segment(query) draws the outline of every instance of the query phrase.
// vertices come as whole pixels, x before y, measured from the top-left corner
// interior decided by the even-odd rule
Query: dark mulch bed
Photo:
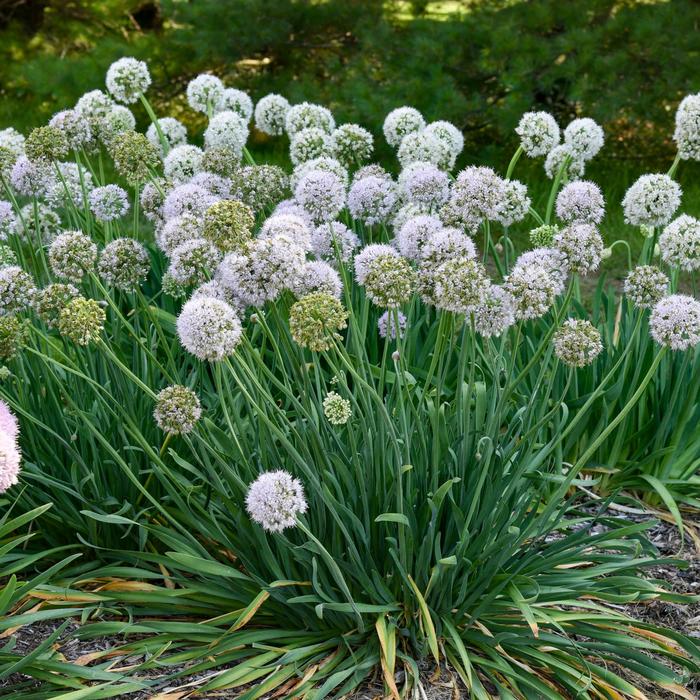
[[[676,525],[660,521],[646,533],[662,556],[683,559],[689,565],[684,569],[661,565],[647,569],[647,577],[665,581],[675,592],[700,594],[700,555],[693,540],[687,534],[683,543]],[[700,638],[700,604],[682,605],[659,601],[615,607],[635,618],[656,625],[669,627],[690,636]],[[88,654],[113,648],[128,641],[122,637],[82,640],[72,637],[78,625],[72,621],[55,645],[68,662],[75,661]],[[214,671],[186,676],[175,682],[168,682],[158,670],[139,673],[139,679],[156,681],[149,691],[123,694],[124,700],[142,700],[186,686],[193,690],[226,669],[220,668]],[[426,694],[421,700],[454,700],[468,697],[468,693],[455,674],[446,668],[436,675],[434,667],[425,666],[423,686]],[[15,650],[23,655],[28,654],[60,626],[60,622],[48,621],[19,629],[14,635],[16,641]],[[350,700],[376,700],[384,695],[381,678],[377,677],[364,684],[360,690],[351,696]],[[669,692],[660,692],[641,679],[627,673],[628,679],[644,691],[650,700],[665,700],[679,697]],[[17,675],[0,681],[0,698],[3,688],[9,689],[27,678]],[[200,700],[234,697],[229,690],[205,696],[195,696]],[[616,513],[634,521],[648,520],[650,516],[628,512]],[[687,688],[700,699],[700,677],[691,681]],[[130,662],[138,663],[139,659],[120,658],[118,667],[127,666]],[[689,524],[697,526],[700,532],[700,522]],[[404,682],[401,676],[396,682]]]

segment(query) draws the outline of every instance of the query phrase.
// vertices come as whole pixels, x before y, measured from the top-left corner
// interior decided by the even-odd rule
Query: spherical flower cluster
[[[202,414],[200,401],[196,394],[189,388],[179,385],[174,385],[165,388],[159,392],[156,398],[156,404],[153,415],[156,423],[161,430],[169,434],[177,435],[191,433]]]
[[[121,105],[114,105],[106,114],[95,122],[95,128],[97,136],[102,143],[109,149],[111,149],[116,138],[122,134],[128,132],[133,132],[136,125],[136,121],[134,115],[128,108]]]
[[[214,203],[218,201],[216,197],[212,196],[206,189],[200,186],[194,185],[188,183],[174,188],[167,196],[163,205],[163,214],[166,221],[183,214],[191,214],[198,217],[204,217],[205,213]]]
[[[294,190],[303,177],[312,171],[319,170],[332,173],[342,181],[344,187],[347,188],[349,183],[349,177],[347,169],[337,159],[325,156],[323,156],[303,162],[296,166],[289,180],[292,190]]]
[[[580,222],[597,224],[602,221],[605,211],[605,205],[603,195],[600,189],[595,183],[587,181],[577,181],[567,184],[559,193],[556,200],[556,209],[557,215],[563,222]]]
[[[536,157],[546,155],[560,143],[560,129],[554,117],[548,113],[543,111],[523,113],[515,132],[520,138],[520,143],[523,150],[529,157]]]
[[[208,172],[214,173],[223,177],[230,178],[235,177],[240,169],[240,154],[230,148],[223,146],[219,146],[205,149],[202,161],[202,169]]]
[[[17,265],[18,263],[18,259],[16,254],[12,248],[8,245],[0,243],[0,268]]]
[[[435,304],[438,308],[447,310],[455,313],[466,314],[473,312],[475,308],[482,300],[486,290],[490,283],[486,271],[481,263],[471,258],[465,257],[459,257],[447,261],[441,264],[435,271],[433,280]]]
[[[331,135],[331,148],[334,156],[347,165],[355,165],[367,161],[372,155],[374,144],[374,140],[372,134],[362,127],[356,124],[343,124],[334,130]]]
[[[348,196],[348,207],[353,218],[360,220],[367,226],[386,222],[395,208],[398,200],[398,193],[397,186],[392,180],[375,176],[369,176],[355,182],[351,187]]]
[[[424,131],[410,133],[403,138],[399,146],[397,157],[403,168],[415,162],[426,162],[431,163],[443,169],[448,169],[451,165],[451,154],[448,145],[430,133],[424,130]]]
[[[331,425],[343,425],[347,423],[352,415],[352,411],[350,401],[341,397],[337,392],[329,392],[323,400],[323,406],[324,414]]]
[[[30,275],[18,266],[9,266],[0,269],[0,315],[9,314],[24,310],[32,306],[37,292],[34,281]]]
[[[354,173],[351,184],[353,185],[357,182],[367,177],[372,176],[391,180],[392,178],[390,174],[380,165],[376,163],[366,165],[361,167]]]
[[[559,230],[558,226],[545,224],[533,229],[529,233],[529,239],[533,246],[537,248],[544,247],[550,247],[553,243],[554,237]]]
[[[363,282],[367,297],[375,304],[383,308],[394,308],[407,303],[410,299],[415,287],[415,274],[408,261],[397,254],[391,255],[380,255],[374,258],[369,264]]]
[[[344,207],[346,198],[345,188],[342,181],[332,173],[319,170],[315,170],[304,176],[295,188],[295,198],[308,214],[315,224],[327,222],[335,218]]]
[[[308,128],[319,128],[327,134],[331,134],[335,128],[335,121],[330,111],[326,107],[306,102],[288,108],[285,119],[285,127],[290,139],[301,131]]]
[[[282,215],[293,215],[302,219],[306,222],[308,226],[312,226],[313,224],[308,214],[294,198],[288,198],[278,203],[273,212],[273,216]]]
[[[329,135],[322,129],[315,127],[309,127],[294,133],[290,138],[290,148],[289,152],[291,161],[294,165],[298,165],[309,160],[332,155],[332,145]]]
[[[203,218],[187,213],[168,220],[157,233],[156,237],[156,241],[159,247],[165,254],[169,256],[173,250],[183,243],[189,240],[202,237],[204,226]]]
[[[79,297],[79,291],[73,284],[53,283],[43,288],[37,293],[35,301],[35,308],[39,316],[49,328],[57,328],[61,310],[73,299]]]
[[[15,163],[10,173],[10,183],[13,189],[20,194],[27,196],[40,197],[44,196],[50,191],[55,189],[58,183],[55,174],[45,162],[32,162],[25,156],[20,156]]]
[[[44,126],[33,129],[30,133],[25,142],[25,151],[27,158],[31,161],[58,161],[65,157],[69,151],[69,143],[65,134],[61,129],[50,126]]]
[[[686,160],[691,159],[700,161],[700,94],[687,95],[681,102],[675,116],[675,128],[673,137],[677,145],[680,158]]]
[[[337,271],[327,263],[323,261],[311,261],[305,263],[298,276],[293,282],[291,286],[294,293],[297,297],[303,297],[315,292],[323,292],[340,299],[343,289],[342,281]]]
[[[566,128],[564,132],[564,143],[569,149],[573,156],[584,161],[590,160],[600,151],[604,144],[604,136],[603,129],[593,120],[589,118],[580,118],[572,121]]]
[[[128,238],[119,238],[111,242],[103,249],[99,259],[98,268],[99,273],[108,284],[124,292],[132,292],[136,290],[148,275],[150,268],[150,258],[144,246],[136,240]]]
[[[651,308],[668,293],[669,279],[657,266],[643,265],[637,267],[630,271],[625,280],[624,291],[637,308]]]
[[[456,159],[462,151],[464,146],[464,138],[461,131],[453,124],[447,121],[440,120],[428,124],[425,130],[427,134],[435,138],[443,144],[450,156],[450,170],[454,165]]]
[[[509,226],[524,219],[530,210],[531,201],[527,193],[527,186],[516,180],[509,180],[503,182],[502,194],[503,198],[497,208],[496,220],[504,226]]]
[[[241,324],[233,308],[221,300],[211,297],[199,296],[190,300],[184,305],[176,323],[178,335],[184,348],[201,360],[220,361],[233,353],[240,341],[242,333]]]
[[[11,203],[7,201],[0,201],[0,240],[7,240],[8,236],[14,233],[17,223],[17,218],[13,207]]]
[[[149,141],[145,135],[132,131],[125,131],[114,138],[109,145],[110,150],[117,172],[121,175],[132,185],[148,179],[150,172],[158,168],[160,161],[159,152]]]
[[[473,241],[466,235],[456,228],[444,227],[429,235],[421,251],[421,263],[435,267],[451,259],[463,257],[472,259],[476,257],[476,249]]]
[[[287,195],[289,188],[289,178],[282,168],[272,165],[257,165],[241,167],[233,178],[232,191],[237,199],[239,199],[256,212],[260,212],[272,207],[282,200]]]
[[[206,114],[215,110],[219,104],[224,94],[224,86],[221,80],[215,76],[208,74],[200,74],[189,82],[186,89],[186,95],[189,106],[194,110]]]
[[[282,235],[289,238],[305,251],[311,250],[311,233],[306,219],[294,214],[274,214],[265,221],[259,233],[258,238],[262,239],[267,238],[272,238]]]
[[[253,102],[247,93],[235,88],[225,88],[221,98],[216,106],[216,111],[229,111],[234,112],[240,116],[246,123],[250,121],[253,113]]]
[[[217,267],[222,257],[221,252],[209,241],[203,238],[195,238],[184,242],[172,250],[168,272],[175,282],[184,287],[198,285],[208,280],[213,272]]]
[[[555,248],[543,247],[527,251],[519,256],[514,267],[521,266],[527,266],[533,264],[541,266],[546,270],[555,286],[555,294],[558,295],[564,291],[569,273],[569,267],[566,255],[561,251]]]
[[[672,266],[677,266],[687,271],[692,271],[700,269],[700,220],[687,215],[681,215],[669,224],[666,227],[659,238],[659,244],[662,260]]]
[[[72,282],[79,283],[85,275],[94,269],[97,253],[97,246],[88,236],[80,231],[68,231],[57,236],[52,242],[48,252],[49,263],[54,275]]]
[[[696,347],[700,342],[700,302],[689,296],[680,294],[676,294],[660,299],[653,308],[649,318],[650,334],[658,344],[682,351]]]
[[[338,255],[343,262],[349,262],[355,251],[360,245],[360,238],[343,223],[336,221],[328,223],[323,223],[312,230],[310,239],[311,251],[317,258],[325,259],[332,262],[337,262]]]
[[[19,432],[19,425],[17,419],[8,406],[4,401],[0,400],[0,432],[4,433],[13,439],[17,439]]]
[[[79,296],[70,301],[60,312],[58,326],[60,334],[80,346],[86,346],[99,340],[104,327],[106,316],[105,310],[97,301]]]
[[[515,303],[515,317],[519,320],[537,319],[547,313],[553,302],[556,295],[556,284],[552,277],[543,266],[535,263],[516,265],[506,278],[504,285],[505,290],[510,293]]]
[[[239,314],[244,311],[244,306],[240,299],[218,279],[214,279],[200,285],[194,290],[190,296],[191,300],[202,297],[210,297],[225,302],[233,308]]]
[[[289,322],[290,331],[293,338],[298,344],[314,352],[328,351],[332,346],[334,339],[341,340],[339,332],[346,328],[348,314],[339,300],[332,295],[322,292],[315,292],[299,299],[290,309]]]
[[[15,315],[0,315],[0,359],[9,360],[15,357],[24,346],[27,338],[27,332],[28,322],[21,320]]]
[[[485,290],[480,300],[473,309],[474,325],[476,332],[483,337],[498,337],[515,323],[516,306],[513,297],[504,287],[496,285],[489,285]]]
[[[201,171],[192,177],[189,184],[201,187],[215,197],[225,199],[232,198],[231,192],[232,184],[229,178],[223,177],[211,172]]]
[[[15,234],[29,238],[38,237],[37,244],[45,244],[50,241],[61,231],[62,225],[60,217],[58,213],[50,207],[40,201],[35,208],[33,203],[29,203],[22,208],[16,223]]]
[[[396,249],[390,245],[382,244],[371,244],[364,247],[354,259],[355,277],[358,284],[364,285],[366,278],[369,273],[372,263],[379,258],[387,256],[400,257]]]
[[[204,219],[203,237],[212,243],[221,251],[228,252],[235,250],[241,250],[252,237],[252,229],[255,221],[253,211],[246,205],[236,200],[224,200],[213,204],[207,209]]]
[[[116,61],[109,67],[106,77],[106,86],[109,92],[117,101],[127,104],[135,103],[142,94],[146,92],[151,83],[151,77],[146,63],[129,57],[125,57]]]
[[[81,116],[94,121],[106,115],[114,105],[112,99],[104,92],[100,90],[92,90],[81,96],[77,102],[74,109]]]
[[[308,508],[301,483],[284,470],[262,473],[250,486],[246,499],[246,508],[252,520],[260,525],[268,532],[280,532],[296,525],[297,514],[303,514]]]
[[[403,339],[408,320],[404,314],[397,310],[385,311],[379,318],[377,322],[379,336],[385,339],[396,340],[396,321],[398,317],[398,325],[399,337]]]
[[[146,132],[146,136],[153,146],[159,150],[161,157],[165,157],[165,153],[161,141],[161,133],[165,140],[169,149],[186,144],[187,142],[187,131],[185,126],[177,119],[169,117],[157,119],[160,135],[155,123],[151,123]]]
[[[89,195],[93,188],[92,175],[86,168],[73,162],[61,162],[56,165],[61,176],[54,180],[53,187],[46,192],[46,198],[49,203],[65,207],[70,201],[77,207],[82,207],[84,203],[84,191]]]
[[[165,158],[163,167],[165,176],[177,184],[182,184],[188,182],[196,173],[200,172],[202,167],[203,151],[194,145],[184,144],[171,149]]]
[[[430,163],[414,163],[399,177],[399,183],[406,197],[418,205],[433,210],[446,202],[449,197],[449,179],[446,173],[440,170],[434,165]]]
[[[280,135],[284,133],[286,119],[287,113],[290,108],[289,102],[283,97],[277,94],[271,93],[260,99],[256,105],[255,110],[255,123],[258,130],[269,135]]]
[[[141,192],[140,199],[141,210],[147,219],[157,225],[161,224],[163,220],[163,211],[162,209],[165,197],[170,188],[170,184],[164,178],[157,178],[155,181],[157,185],[150,181],[145,184]]]
[[[204,141],[206,149],[217,148],[226,148],[235,154],[237,159],[240,159],[243,148],[248,138],[249,133],[248,124],[238,113],[231,111],[224,111],[216,114],[210,121],[204,135]]]
[[[18,483],[21,464],[21,454],[17,444],[16,422],[14,432],[9,432],[4,429],[0,429],[0,494],[4,493],[14,485]],[[3,424],[8,424],[10,420],[16,420],[5,403],[0,401],[0,409],[2,412]]]
[[[682,192],[680,186],[666,174],[649,174],[641,176],[627,191],[622,202],[626,223],[637,226],[663,226],[669,222],[680,205]]]
[[[562,174],[561,177],[562,181],[574,181],[583,177],[585,170],[585,161],[576,154],[572,152],[568,145],[562,144],[552,149],[548,154],[545,160],[544,167],[545,172],[548,178],[554,180],[561,170]]]
[[[127,193],[120,187],[114,184],[110,184],[105,186],[95,188],[90,193],[88,198],[91,211],[98,220],[106,222],[118,219],[125,215],[129,209],[129,202]]]
[[[57,112],[49,122],[49,126],[57,129],[63,133],[70,149],[79,149],[83,148],[90,149],[94,146],[94,136],[91,121],[87,119],[76,110],[68,110]]]
[[[0,130],[0,147],[10,154],[14,160],[25,154],[25,138],[22,134],[12,127],[8,127]]]
[[[573,223],[558,232],[554,237],[554,246],[565,255],[568,266],[572,272],[584,275],[596,270],[599,266],[602,258],[603,248],[603,241],[596,227],[592,224],[580,223]]]
[[[459,173],[453,185],[451,203],[460,213],[464,221],[473,222],[474,227],[485,219],[492,220],[497,219],[499,215],[499,209],[504,198],[504,181],[490,168],[482,166],[469,166]]]
[[[600,333],[588,320],[568,318],[554,334],[553,341],[555,354],[560,361],[569,366],[579,368],[591,364],[603,350]]]
[[[394,147],[398,147],[401,143],[405,136],[411,133],[422,131],[426,125],[425,120],[418,110],[411,107],[400,107],[393,110],[387,115],[383,124],[383,133],[388,144]]]
[[[443,228],[442,223],[436,216],[423,214],[408,219],[401,227],[395,237],[394,242],[401,255],[410,260],[417,261],[421,258],[421,252],[424,245],[432,235]]]

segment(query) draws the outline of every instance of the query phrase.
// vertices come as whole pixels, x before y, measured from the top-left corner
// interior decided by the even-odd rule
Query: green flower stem
[[[139,95],[139,99],[156,130],[163,152],[163,156],[167,155],[170,149],[169,144],[163,132],[160,124],[155,112],[146,97],[141,93]]]
[[[524,152],[522,146],[523,145],[519,145],[511,159],[508,166],[505,178],[506,180],[510,180],[516,164]]]

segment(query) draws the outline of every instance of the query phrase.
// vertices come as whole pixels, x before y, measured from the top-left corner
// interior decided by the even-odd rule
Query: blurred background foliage
[[[608,138],[607,157],[667,163],[674,150],[670,138],[674,109],[684,94],[700,90],[698,26],[700,22],[700,3],[696,0],[455,0],[431,1],[331,0],[0,0],[0,126],[15,125],[24,131],[43,122],[57,110],[73,104],[86,90],[103,86],[106,67],[122,54],[147,59],[154,77],[153,99],[162,113],[170,112],[197,128],[196,118],[185,106],[182,94],[187,81],[201,71],[211,71],[257,98],[273,90],[283,93],[292,101],[319,101],[331,107],[339,121],[356,121],[378,131],[386,111],[401,104],[413,104],[430,119],[450,119],[464,130],[471,159],[488,160],[492,148],[503,154],[514,142],[513,129],[523,111],[533,108],[550,110],[562,123],[585,113],[604,124]]]

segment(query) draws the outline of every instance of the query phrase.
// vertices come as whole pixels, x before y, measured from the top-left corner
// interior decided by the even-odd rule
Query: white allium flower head
[[[193,238],[182,243],[172,251],[168,271],[173,279],[180,285],[185,286],[199,285],[207,281],[214,272],[222,258],[221,252],[209,241],[203,238]]]
[[[482,302],[485,294],[490,284],[485,268],[479,261],[469,257],[457,257],[446,261],[435,270],[433,279],[435,307],[460,314],[466,314],[473,313],[478,305]]]
[[[289,102],[283,97],[274,93],[265,96],[259,100],[255,108],[255,123],[258,130],[269,135],[280,135],[284,133],[287,113],[290,107]]]
[[[204,229],[204,217],[193,213],[185,213],[168,220],[156,234],[156,241],[159,247],[165,254],[169,256],[173,250],[183,243],[192,239],[201,237]]]
[[[14,155],[15,159],[25,155],[25,138],[22,134],[12,127],[8,127],[0,130],[0,147],[8,150]]]
[[[259,234],[259,238],[264,239],[284,235],[290,238],[305,251],[311,251],[311,231],[306,219],[294,214],[274,214],[268,217],[262,226]]]
[[[680,205],[682,193],[681,186],[666,174],[647,174],[641,176],[627,191],[622,202],[626,223],[636,226],[663,226],[669,222]]]
[[[138,101],[140,96],[146,92],[151,83],[150,73],[146,63],[130,57],[125,57],[116,61],[109,67],[106,77],[106,86],[111,95],[119,102],[130,104]]]
[[[452,187],[451,204],[458,210],[465,221],[473,221],[478,224],[485,219],[496,220],[499,215],[499,210],[504,198],[505,181],[496,174],[491,168],[483,166],[469,166],[459,173]]]
[[[220,361],[233,354],[242,337],[242,329],[240,321],[234,309],[222,300],[210,297],[200,296],[186,301],[176,322],[178,335],[183,346],[186,350],[201,360]]]
[[[388,256],[397,258],[401,257],[395,248],[389,245],[383,244],[369,244],[362,249],[354,258],[355,277],[359,285],[364,285],[372,264],[377,259]]]
[[[573,272],[584,275],[594,271],[600,266],[604,245],[600,234],[594,225],[583,223],[573,223],[557,232],[554,237],[554,247],[564,254],[569,268]]]
[[[516,265],[507,277],[503,285],[506,291],[510,293],[515,303],[515,315],[517,320],[525,320],[539,318],[548,312],[556,295],[556,283],[544,267],[536,263],[530,264]]]
[[[473,241],[459,229],[451,227],[443,227],[429,235],[422,247],[421,254],[421,262],[433,266],[437,266],[448,260],[460,257],[472,259],[478,255]]]
[[[185,126],[177,119],[170,117],[164,117],[157,120],[161,131],[170,149],[183,145],[187,143],[187,131]],[[161,157],[165,156],[157,129],[155,124],[151,123],[146,132],[147,139],[161,152]]]
[[[96,218],[101,221],[112,221],[122,217],[129,211],[129,203],[128,196],[125,190],[118,186],[113,184],[95,188],[90,192],[88,197],[90,208]]]
[[[97,257],[97,247],[90,237],[80,231],[67,231],[57,236],[51,244],[48,253],[49,264],[54,275],[72,282],[79,283],[87,273],[93,270]]]
[[[6,434],[13,439],[17,439],[19,434],[19,425],[17,419],[5,401],[0,400],[0,431]]]
[[[250,486],[246,499],[246,508],[252,520],[259,524],[268,532],[281,532],[285,529],[296,526],[297,515],[305,513],[308,508],[301,483],[284,470],[262,473]]]
[[[200,171],[192,177],[188,184],[196,186],[202,187],[215,197],[223,199],[235,199],[231,194],[232,183],[230,179],[207,171]]]
[[[122,133],[135,130],[136,121],[134,116],[130,109],[122,105],[112,105],[108,112],[96,120],[96,133],[101,142],[108,147]]]
[[[674,350],[684,351],[697,346],[700,342],[700,302],[692,297],[680,294],[676,294],[660,299],[653,308],[650,316],[649,323],[651,336],[658,344],[669,347]]]
[[[352,415],[352,411],[350,401],[341,397],[337,392],[329,392],[323,400],[323,404],[324,414],[331,425],[342,425],[346,424]]]
[[[406,198],[421,206],[431,209],[436,209],[448,200],[450,193],[448,175],[431,163],[417,162],[409,166],[399,179],[399,183]]]
[[[360,167],[353,175],[351,185],[366,177],[373,176],[391,180],[392,176],[380,165],[375,163]]]
[[[187,100],[190,107],[194,110],[206,114],[210,111],[216,110],[224,93],[224,86],[222,82],[218,77],[208,74],[200,74],[189,82],[186,90]]]
[[[138,241],[125,237],[116,239],[107,244],[100,254],[98,265],[98,271],[107,284],[125,292],[134,292],[147,277],[150,270],[150,257],[144,245]]]
[[[4,493],[14,485],[18,483],[21,463],[21,454],[15,438],[4,431],[0,431],[0,494]]]
[[[311,251],[316,257],[332,263],[337,263],[336,246],[341,260],[346,263],[351,260],[355,250],[360,247],[360,238],[342,222],[334,221],[321,224],[311,231]]]
[[[49,126],[59,129],[65,135],[71,149],[79,149],[84,147],[88,148],[92,146],[94,142],[94,136],[90,120],[86,118],[76,110],[64,110],[55,114],[49,122]]]
[[[0,240],[6,240],[10,235],[15,233],[18,220],[14,208],[10,202],[2,200],[0,203]]]
[[[97,120],[105,116],[111,110],[114,104],[110,96],[100,90],[92,90],[81,96],[77,102],[74,109],[80,115],[89,119]]]
[[[526,155],[533,158],[547,154],[560,143],[560,128],[552,115],[544,111],[535,111],[523,114],[515,131],[520,138],[521,146]]]
[[[401,312],[396,310],[390,311],[386,310],[379,318],[377,324],[380,337],[392,340],[396,340],[396,314],[398,317],[399,337],[403,339],[407,323],[407,317]]]
[[[30,308],[33,304],[37,293],[37,289],[32,277],[19,266],[11,265],[0,269],[0,316],[10,314]]]
[[[337,159],[325,156],[321,156],[301,163],[295,167],[290,179],[290,185],[293,192],[300,180],[308,173],[314,170],[321,170],[332,173],[338,177],[343,183],[344,187],[347,188],[349,183],[349,175],[347,170]]]
[[[395,237],[395,242],[396,247],[401,254],[408,259],[416,262],[420,260],[422,248],[430,237],[435,233],[443,228],[441,221],[436,216],[423,214],[408,219],[401,227]]]
[[[475,329],[477,333],[483,337],[498,337],[515,323],[515,302],[512,296],[504,287],[496,285],[490,285],[485,291],[480,301],[473,310]]]
[[[412,107],[405,106],[394,109],[387,115],[383,124],[383,132],[387,142],[394,147],[399,147],[405,136],[411,133],[421,131],[425,128],[426,124],[425,120],[419,111]]]
[[[602,221],[605,213],[605,204],[603,195],[600,189],[594,182],[580,180],[568,184],[561,189],[556,200],[556,208],[557,216],[566,223],[579,222],[598,224]]]
[[[572,121],[566,128],[564,132],[564,142],[568,147],[573,155],[583,160],[587,161],[593,158],[600,151],[604,144],[604,133],[602,128],[593,120],[589,118],[580,118]]]
[[[299,217],[305,220],[310,227],[314,225],[308,214],[295,199],[289,198],[278,203],[273,212],[273,215],[284,214],[291,214]]]
[[[659,245],[662,259],[670,266],[677,266],[686,271],[694,271],[700,269],[700,220],[685,214],[678,217],[666,226],[659,239]]]
[[[170,150],[164,161],[164,172],[165,176],[177,184],[182,184],[187,182],[197,173],[201,170],[203,155],[203,151],[195,145],[184,144],[175,147]]]
[[[569,159],[568,163],[562,175],[562,180],[574,181],[583,177],[585,170],[585,161],[577,155],[572,152],[569,146],[564,143],[553,148],[548,154],[545,160],[544,166],[545,172],[548,178],[554,180],[568,157]]]
[[[425,130],[418,132],[411,132],[402,139],[397,153],[397,157],[403,169],[417,161],[432,163],[443,169],[450,169],[452,165],[451,153],[448,145],[429,132]]]
[[[223,94],[216,107],[216,111],[231,111],[237,113],[247,124],[250,120],[253,113],[253,103],[248,94],[241,90],[234,88],[225,88]]]
[[[555,354],[560,361],[569,366],[579,368],[591,364],[603,350],[600,332],[587,320],[568,318],[555,333],[553,339]]]
[[[680,158],[686,160],[700,160],[700,93],[686,96],[681,102],[675,116],[675,129],[673,137],[677,145]]]
[[[496,220],[504,226],[509,226],[524,219],[530,210],[531,200],[528,195],[527,187],[522,183],[516,180],[505,180],[503,183],[503,198],[497,208]]]
[[[290,107],[285,118],[285,127],[290,139],[299,132],[308,128],[317,128],[322,130],[329,136],[335,128],[335,121],[331,112],[323,106],[306,102]]]
[[[641,265],[630,271],[624,282],[624,292],[637,308],[650,308],[667,295],[670,282],[668,276],[657,267],[648,265]]]
[[[555,294],[558,295],[564,292],[569,273],[569,268],[566,255],[556,248],[549,248],[543,247],[527,251],[520,255],[516,261],[514,267],[536,265],[542,266],[550,276],[554,284]]]
[[[200,186],[189,184],[184,184],[176,187],[168,194],[163,205],[163,214],[166,221],[177,216],[188,213],[203,217],[211,205],[218,201],[218,198],[210,194],[207,190]]]
[[[238,314],[242,314],[245,309],[245,305],[243,301],[237,298],[230,289],[225,286],[220,279],[215,278],[197,287],[192,293],[190,297],[192,299],[203,297],[211,297],[225,302],[233,308]]]
[[[302,297],[315,292],[323,292],[339,299],[341,298],[343,290],[342,282],[339,274],[331,265],[323,261],[310,261],[305,263],[298,276],[293,282],[291,288],[294,294],[298,297]]]
[[[390,255],[380,255],[370,260],[367,266],[363,284],[366,296],[373,303],[383,308],[396,308],[409,302],[414,290],[416,278],[415,273],[406,259],[398,255],[394,252]]]
[[[333,153],[331,140],[327,132],[320,128],[316,127],[307,127],[291,135],[289,152],[292,163],[297,166],[310,160],[325,157],[330,157]]]
[[[238,113],[231,111],[222,111],[213,116],[204,134],[204,141],[206,149],[217,148],[226,148],[231,150],[239,159],[248,138],[249,132],[248,124]]]
[[[370,158],[374,147],[374,140],[372,134],[367,130],[356,124],[343,124],[336,128],[331,135],[331,146],[334,156],[344,163],[351,165],[356,165],[366,161]]]
[[[461,131],[453,124],[447,121],[440,120],[432,122],[425,127],[425,132],[443,143],[449,151],[452,163],[453,163],[462,151],[464,147],[464,137]]]
[[[165,198],[171,189],[171,183],[166,182],[163,178],[158,181],[158,187],[152,182],[145,183],[141,192],[140,199],[141,208],[146,218],[157,226],[161,224],[163,220],[163,214],[162,209]]]
[[[18,193],[27,196],[45,197],[50,191],[54,191],[58,184],[58,179],[53,170],[48,164],[39,162],[32,162],[25,156],[20,156],[15,163],[10,173],[10,183],[13,189]]]
[[[348,196],[348,207],[353,218],[362,221],[365,225],[370,226],[388,221],[397,204],[398,198],[398,188],[392,180],[375,176],[369,176],[355,182],[351,187]]]
[[[71,201],[76,207],[82,207],[84,203],[83,196],[83,189],[89,193],[93,190],[92,174],[85,167],[73,162],[63,162],[56,164],[61,177],[56,177],[52,182],[52,186],[47,190],[46,195],[47,202],[59,206],[64,206]]]
[[[390,222],[395,232],[400,230],[408,220],[417,216],[425,215],[429,215],[430,211],[426,207],[410,202],[401,205],[396,211],[392,217]]]
[[[346,198],[346,193],[344,184],[337,176],[332,173],[320,170],[308,172],[300,181],[295,188],[295,198],[299,203],[309,214],[313,222],[317,224],[333,220],[345,206]]]

